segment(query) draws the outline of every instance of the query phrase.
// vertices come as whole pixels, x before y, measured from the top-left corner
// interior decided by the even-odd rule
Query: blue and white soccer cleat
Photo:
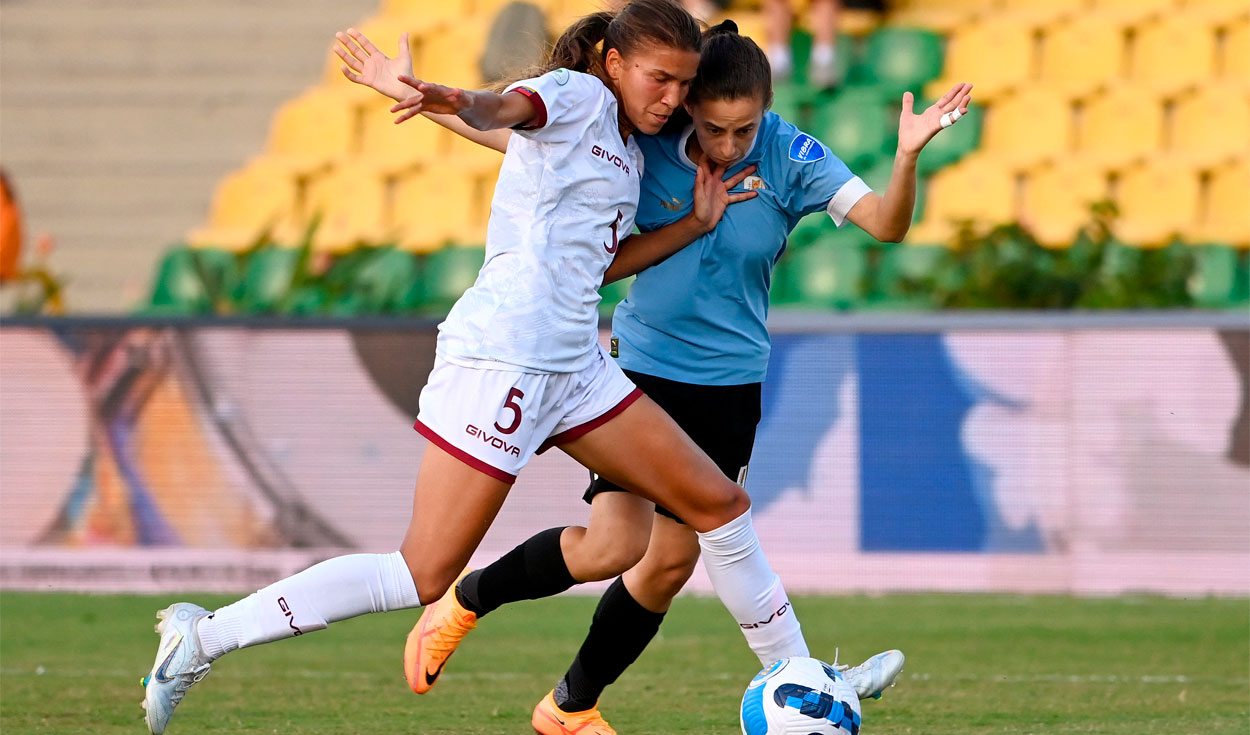
[[[165,730],[174,710],[185,695],[190,686],[198,682],[210,673],[211,664],[202,651],[196,628],[198,621],[209,613],[203,607],[189,603],[176,603],[157,613],[158,622],[154,628],[161,636],[160,645],[151,671],[141,682],[146,690],[142,705],[145,711],[145,722],[153,735],[161,735]]]
[[[845,679],[856,691],[860,699],[880,699],[884,690],[893,685],[905,662],[905,655],[900,650],[890,650],[875,655],[857,666],[835,665],[835,669],[839,670]]]

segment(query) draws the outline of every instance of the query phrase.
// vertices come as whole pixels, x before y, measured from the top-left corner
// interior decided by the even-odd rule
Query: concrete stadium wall
[[[844,318],[826,315],[777,324],[763,417],[747,482],[764,546],[792,590],[821,592],[919,590],[1073,593],[1250,594],[1250,333],[1242,316],[1205,316]],[[383,322],[298,328],[286,323],[9,323],[0,330],[0,410],[0,589],[249,590],[345,549],[391,551],[403,535],[424,440],[410,429],[420,389],[433,359],[433,326]],[[485,564],[542,527],[586,522],[586,471],[556,451],[530,463],[473,563]],[[707,591],[707,579],[699,573],[690,588]]]
[[[121,313],[143,302],[159,254],[205,220],[216,182],[263,148],[270,120],[278,105],[318,81],[334,31],[358,23],[378,7],[378,0],[222,0],[206,3],[167,2],[160,0],[1,0],[0,5],[0,162],[11,176],[26,216],[27,248],[40,233],[50,234],[57,242],[51,265],[70,282],[68,309],[76,313]]]

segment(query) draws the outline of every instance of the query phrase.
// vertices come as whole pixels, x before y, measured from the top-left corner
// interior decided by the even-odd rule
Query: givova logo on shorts
[[[519,445],[513,445],[496,436],[490,434],[471,424],[466,426],[466,433],[477,438],[481,439],[483,443],[513,456],[519,457]]]

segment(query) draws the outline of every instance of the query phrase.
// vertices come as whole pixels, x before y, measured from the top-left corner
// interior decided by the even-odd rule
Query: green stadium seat
[[[871,273],[872,290],[870,306],[879,309],[914,309],[931,308],[933,304],[931,292],[927,286],[938,277],[940,271],[954,256],[950,249],[936,245],[890,244],[882,247]]]
[[[195,314],[206,313],[210,307],[208,295],[195,263],[195,256],[192,250],[183,245],[169,250],[158,265],[149,302],[148,312],[167,314]]]
[[[266,245],[245,254],[244,267],[235,296],[241,310],[245,313],[271,313],[282,307],[289,297],[301,254],[299,249]]]
[[[822,106],[815,111],[812,132],[854,171],[871,168],[882,156],[891,156],[897,144],[897,113],[892,107],[880,102],[874,91],[864,88],[850,88],[839,93],[831,103]]]
[[[868,37],[865,47],[865,64],[873,82],[895,96],[901,96],[902,92],[909,90],[919,94],[925,84],[941,74],[943,63],[942,38],[936,34],[924,29],[912,28],[886,27],[878,30]]]
[[[926,145],[917,162],[917,173],[923,176],[928,176],[947,166],[955,163],[977,148],[980,144],[984,123],[984,108],[974,102],[969,107],[968,112],[954,125],[940,132]],[[936,100],[920,100],[916,105],[916,111],[923,111]]]
[[[372,250],[367,258],[352,274],[349,292],[358,299],[353,313],[383,314],[408,311],[418,306],[423,294],[421,286],[417,259],[413,254],[389,247]]]
[[[776,304],[816,309],[848,308],[861,301],[863,280],[865,272],[865,256],[862,248],[826,239],[814,243],[809,247],[783,257],[773,274],[772,303]]]
[[[421,275],[421,302],[424,309],[445,312],[474,283],[485,260],[485,249],[476,247],[448,247],[427,255]]]
[[[1189,293],[1196,305],[1207,307],[1222,307],[1231,305],[1235,299],[1238,264],[1238,254],[1233,248],[1225,245],[1212,244],[1192,247],[1195,260],[1194,269],[1187,283]]]

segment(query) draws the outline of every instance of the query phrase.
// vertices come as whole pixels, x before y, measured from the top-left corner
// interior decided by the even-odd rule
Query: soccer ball
[[[861,722],[860,704],[856,692],[832,666],[816,659],[796,657],[781,660],[762,670],[749,684],[742,701],[740,720],[743,735],[858,735]]]

